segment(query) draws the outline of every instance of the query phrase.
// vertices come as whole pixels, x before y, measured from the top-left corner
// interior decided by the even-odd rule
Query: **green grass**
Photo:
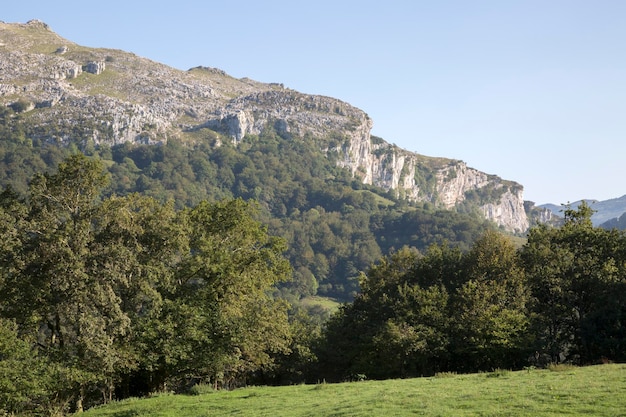
[[[325,310],[329,311],[330,313],[334,313],[340,307],[341,303],[332,298],[319,296],[309,296],[304,298],[300,301],[303,306],[308,307],[319,306]]]
[[[387,207],[394,206],[395,202],[375,193],[372,192],[368,190],[358,190],[355,192],[359,193],[368,194],[372,196],[376,202],[376,204],[380,207]]]
[[[499,370],[489,373],[466,375],[446,374],[442,377],[332,384],[302,385],[283,387],[254,387],[230,391],[222,391],[196,396],[162,395],[146,399],[131,399],[87,411],[84,417],[177,416],[186,417],[219,416],[458,416],[626,416],[626,365],[601,365],[581,368],[559,367],[548,370],[533,370],[514,372]]]

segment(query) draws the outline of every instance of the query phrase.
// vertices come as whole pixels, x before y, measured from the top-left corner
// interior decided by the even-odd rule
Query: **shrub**
[[[570,371],[577,368],[575,365],[567,363],[560,363],[558,364],[554,363],[550,363],[547,368],[551,371],[556,372]]]
[[[189,390],[189,395],[203,395],[210,394],[216,392],[215,388],[212,384],[204,383],[200,383],[192,386]]]
[[[15,102],[10,105],[11,109],[16,113],[20,113],[26,111],[27,111],[32,108],[33,104],[32,103],[28,101],[23,99],[19,99],[19,100]]]
[[[449,378],[457,376],[457,373],[455,372],[438,372],[434,374],[435,378]]]
[[[508,370],[504,369],[500,369],[498,368],[491,372],[486,375],[489,378],[500,377],[508,375],[511,372]]]

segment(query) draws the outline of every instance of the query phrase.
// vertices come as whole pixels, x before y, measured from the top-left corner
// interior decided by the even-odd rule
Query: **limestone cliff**
[[[350,169],[355,176],[360,176],[365,183],[376,185],[388,190],[396,190],[399,196],[415,201],[427,201],[441,207],[452,209],[471,199],[485,217],[508,231],[523,232],[528,229],[529,224],[524,207],[522,186],[513,182],[503,180],[496,176],[487,174],[469,167],[462,161],[440,158],[434,158],[412,153],[389,144],[377,138],[370,138],[369,131],[359,139],[354,139],[343,151],[344,158],[339,162]],[[489,190],[487,198],[480,196],[482,190]]]
[[[365,112],[335,98],[303,94],[275,83],[262,83],[247,79],[235,79],[220,70],[204,67],[181,71],[120,50],[87,48],[61,38],[42,22],[32,21],[25,24],[8,24],[0,22],[0,105],[18,106],[30,122],[41,127],[36,133],[45,140],[63,143],[71,138],[98,143],[118,144],[125,142],[158,143],[176,137],[184,141],[203,140],[202,132],[206,129],[218,132],[236,144],[246,135],[256,135],[270,126],[285,137],[299,137],[317,141],[321,150],[363,182],[394,191],[401,197],[414,201],[426,201],[447,209],[474,207],[505,230],[523,232],[529,227],[524,205],[521,185],[470,168],[462,161],[428,157],[404,150],[370,134],[373,122]]]

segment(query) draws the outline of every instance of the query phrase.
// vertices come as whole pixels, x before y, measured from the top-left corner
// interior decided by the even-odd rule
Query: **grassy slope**
[[[337,311],[341,304],[341,303],[332,298],[319,296],[309,296],[301,299],[301,304],[306,307],[311,307],[318,306],[325,310],[329,311],[331,314]]]
[[[626,365],[600,365],[590,367],[553,370],[536,370],[515,372],[497,371],[490,373],[401,380],[371,381],[337,384],[302,385],[283,387],[253,387],[227,392],[218,392],[197,396],[162,395],[142,400],[131,399],[85,412],[84,417],[171,416],[338,416],[407,416],[411,415],[434,416],[561,416],[565,415],[626,416]]]

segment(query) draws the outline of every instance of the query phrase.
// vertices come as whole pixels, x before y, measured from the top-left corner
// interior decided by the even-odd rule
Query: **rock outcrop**
[[[486,218],[491,220],[500,226],[507,230],[518,232],[523,232],[527,230],[529,226],[529,222],[524,209],[522,190],[519,188],[516,190],[507,189],[500,197],[496,203],[489,203],[481,206],[481,210]]]
[[[302,94],[276,83],[262,83],[247,79],[235,79],[218,69],[202,67],[181,71],[123,51],[82,47],[58,36],[44,22],[32,21],[25,24],[0,24],[0,105],[11,105],[19,100],[34,104],[23,116],[34,123],[55,129],[41,129],[44,139],[63,143],[78,134],[80,138],[98,143],[118,144],[123,142],[158,143],[175,136],[184,141],[202,140],[198,132],[209,129],[220,133],[237,144],[247,135],[257,135],[269,126],[285,137],[299,137],[317,141],[320,149],[362,182],[395,191],[398,196],[414,201],[426,201],[443,208],[452,209],[464,204],[473,204],[488,218],[508,231],[524,232],[528,226],[521,185],[470,168],[462,161],[428,157],[407,151],[371,135],[372,121],[365,112],[335,98]]]
[[[323,136],[328,134],[329,129],[340,131],[344,142],[325,148],[326,153],[338,153],[338,165],[347,169],[364,183],[378,186],[387,190],[395,190],[398,195],[413,201],[426,201],[450,210],[467,200],[468,193],[486,188],[501,189],[496,200],[477,205],[484,216],[506,230],[520,233],[528,230],[529,222],[524,207],[523,186],[479,171],[469,167],[462,161],[439,158],[430,158],[401,149],[371,136],[372,121],[366,114],[339,101],[335,102],[343,110],[328,114],[334,100],[326,97],[305,96],[295,97],[293,92],[282,93],[270,92],[253,98],[248,97],[231,104],[222,116],[209,122],[205,126],[225,132],[237,142],[247,134],[259,134],[269,123],[282,126],[284,131],[299,135],[309,134]]]
[[[88,62],[85,66],[85,71],[92,74],[99,75],[105,70],[106,66],[104,61],[91,61],[93,62]]]

